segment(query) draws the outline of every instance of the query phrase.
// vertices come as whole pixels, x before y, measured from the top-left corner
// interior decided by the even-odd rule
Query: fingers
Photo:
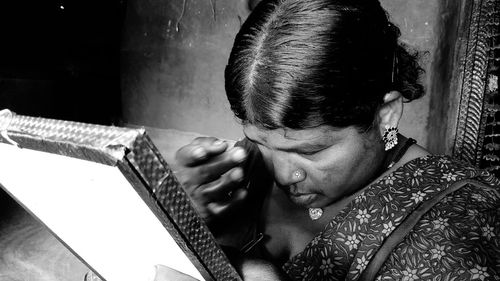
[[[222,176],[217,180],[208,185],[200,187],[199,191],[202,197],[207,199],[209,201],[223,201],[228,199],[228,195],[238,188],[243,180],[243,168],[237,167],[230,170]]]
[[[207,221],[209,221],[219,214],[224,212],[230,207],[241,202],[246,196],[247,192],[244,188],[240,188],[244,179],[242,164],[247,159],[247,153],[242,147],[233,147],[229,149],[228,143],[214,138],[203,137],[193,140],[190,144],[183,147],[176,153],[176,160],[181,168],[174,173],[184,189],[190,197],[199,214]]]
[[[198,182],[192,182],[192,184],[201,184],[213,181],[219,178],[223,174],[227,172],[244,161],[246,157],[246,153],[243,148],[233,148],[226,153],[215,158],[203,165],[192,168],[191,172],[196,174],[198,176],[190,178],[190,180]]]
[[[178,164],[186,166],[192,166],[197,165],[201,163],[212,156],[220,154],[227,150],[228,144],[225,142],[212,137],[200,137],[202,138],[197,138],[190,143],[190,144],[183,147],[178,150],[175,157]]]
[[[239,188],[233,192],[232,197],[229,201],[221,202],[212,202],[207,205],[207,211],[213,216],[218,216],[225,212],[226,210],[235,205],[242,203],[246,197],[248,193],[248,191],[247,190],[243,188]]]
[[[203,209],[198,209],[204,218],[209,220],[212,218],[219,216],[230,208],[243,202],[248,194],[247,190],[240,185],[243,179],[243,172],[242,168],[238,167],[231,170],[225,174],[218,180],[205,185],[200,186],[196,191],[191,194],[198,199],[198,202],[202,203]]]
[[[188,168],[182,169],[177,172],[176,175],[183,185],[190,187],[198,186],[207,183],[211,182],[216,180],[231,169],[241,164],[246,158],[246,153],[243,148],[232,148],[227,152],[207,160],[202,164]]]

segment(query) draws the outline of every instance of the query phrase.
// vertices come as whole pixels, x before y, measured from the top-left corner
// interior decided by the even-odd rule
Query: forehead
[[[313,128],[297,130],[286,128],[282,128],[271,130],[264,129],[253,125],[244,125],[244,134],[250,139],[259,143],[278,148],[284,148],[296,146],[304,144],[310,144],[315,143],[319,144],[324,143],[328,143],[347,134],[349,130],[345,128],[340,129],[325,125]]]

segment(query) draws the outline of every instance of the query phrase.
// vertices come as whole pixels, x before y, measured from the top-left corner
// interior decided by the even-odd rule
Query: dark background
[[[13,0],[0,2],[0,109],[8,108],[18,114],[102,124],[117,124],[121,117],[120,84],[120,44],[126,4],[125,0],[104,1],[90,0],[43,0]]]
[[[121,119],[120,83],[120,44],[125,11],[125,1],[70,0],[66,1],[42,0],[0,1],[0,110],[7,108],[18,114],[109,125],[118,123]],[[0,230],[4,221],[12,217],[20,208],[0,187]]]
[[[109,125],[119,125],[121,120],[120,57],[120,45],[126,5],[124,0],[107,0],[103,1],[91,0],[1,0],[0,5],[0,110],[7,108],[18,114]],[[10,197],[4,190],[0,188],[0,261],[0,275],[20,280],[83,280],[84,274],[90,270],[59,243],[46,229]]]

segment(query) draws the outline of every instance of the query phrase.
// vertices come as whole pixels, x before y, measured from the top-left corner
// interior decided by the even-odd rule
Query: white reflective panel
[[[154,280],[154,265],[163,264],[199,279],[204,280],[196,268],[189,260],[160,222],[117,168],[96,163],[38,151],[17,148],[12,145],[0,143],[0,183],[18,200],[45,224],[63,241],[108,281],[143,281]]]

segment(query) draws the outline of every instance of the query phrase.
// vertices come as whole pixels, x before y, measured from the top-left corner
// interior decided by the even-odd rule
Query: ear
[[[403,99],[401,93],[397,91],[392,91],[384,95],[384,102],[380,108],[378,112],[378,122],[380,134],[383,135],[386,126],[393,127],[397,127],[401,118],[403,110]]]

